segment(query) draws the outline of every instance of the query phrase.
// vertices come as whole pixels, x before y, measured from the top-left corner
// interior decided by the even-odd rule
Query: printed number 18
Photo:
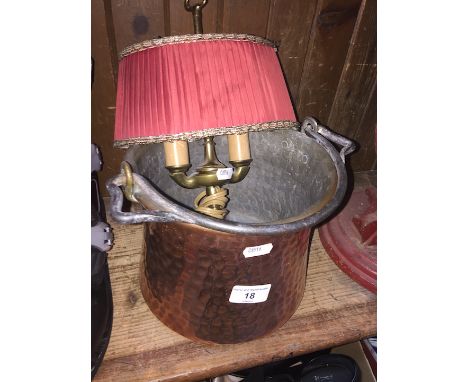
[[[245,296],[246,299],[254,299],[255,295],[254,291],[253,293],[246,293]]]

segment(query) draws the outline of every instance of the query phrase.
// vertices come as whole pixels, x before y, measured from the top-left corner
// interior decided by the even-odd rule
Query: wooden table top
[[[257,365],[348,343],[376,334],[376,296],[353,281],[336,266],[321,246],[317,230],[313,237],[309,259],[306,288],[303,300],[295,314],[283,327],[267,336],[250,342],[232,345],[208,345],[193,342],[167,328],[151,313],[142,296],[139,287],[139,269],[143,240],[143,225],[121,225],[109,218],[115,237],[114,247],[109,253],[109,263],[114,305],[114,318],[111,339],[104,359],[93,381],[180,381],[184,380],[199,381],[205,378],[217,376]]]

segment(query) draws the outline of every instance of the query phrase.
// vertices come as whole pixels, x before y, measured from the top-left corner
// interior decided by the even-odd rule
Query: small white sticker
[[[237,285],[233,287],[229,300],[232,303],[260,303],[266,301],[272,284],[264,284],[266,285],[261,285],[247,286]]]
[[[224,180],[231,179],[232,177],[233,172],[233,168],[229,167],[227,168],[218,169],[216,174],[218,180]]]
[[[251,247],[246,247],[243,252],[243,254],[246,258],[268,254],[270,253],[273,247],[273,243],[270,243],[261,245],[257,246]]]

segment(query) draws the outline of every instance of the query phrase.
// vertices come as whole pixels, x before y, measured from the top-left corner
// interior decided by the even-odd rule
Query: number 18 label
[[[247,286],[237,285],[233,287],[229,300],[232,303],[260,303],[266,301],[272,284],[265,284],[263,285]]]

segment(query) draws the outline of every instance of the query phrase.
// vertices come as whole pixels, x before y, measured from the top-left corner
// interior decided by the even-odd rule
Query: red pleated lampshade
[[[122,52],[119,66],[115,129],[115,146],[124,147],[134,143],[147,143],[181,139],[189,141],[207,136],[241,133],[276,128],[292,128],[298,125],[274,46],[270,41],[249,35],[192,35],[167,37],[144,42],[130,46]]]

